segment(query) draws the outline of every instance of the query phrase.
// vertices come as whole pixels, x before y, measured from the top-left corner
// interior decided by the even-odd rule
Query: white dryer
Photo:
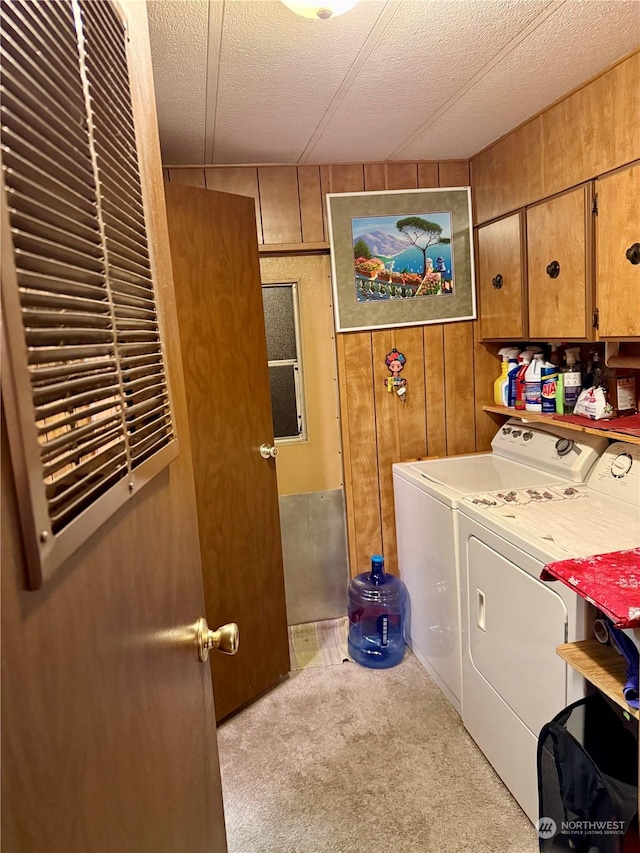
[[[543,425],[523,425],[520,420],[510,419],[493,438],[491,452],[395,464],[393,470],[397,538],[400,575],[409,592],[409,611],[407,621],[407,643],[455,708],[460,713],[462,692],[460,626],[460,592],[457,527],[459,502],[465,497],[485,491],[531,487],[554,483],[581,483],[607,445],[607,439],[586,435],[575,441],[576,434],[562,428]]]
[[[536,755],[539,730],[562,709],[585,694],[583,678],[555,654],[556,645],[590,637],[591,607],[571,589],[560,582],[546,583],[539,580],[544,564],[569,558],[640,547],[640,447],[618,441],[608,447],[595,466],[586,484],[496,491],[461,500],[459,510],[459,539],[462,615],[462,639],[463,723],[533,823],[538,819]]]

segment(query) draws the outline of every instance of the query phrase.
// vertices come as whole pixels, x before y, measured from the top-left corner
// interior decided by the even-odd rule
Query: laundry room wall
[[[308,560],[294,557],[298,534],[307,524],[316,534],[327,522],[327,506],[332,506],[330,529],[343,500],[348,536],[348,562],[352,576],[367,568],[371,554],[384,553],[388,570],[398,572],[391,463],[425,455],[446,455],[488,449],[500,418],[482,411],[482,404],[491,402],[496,346],[480,343],[476,322],[469,321],[408,328],[340,334],[336,338],[339,411],[324,396],[322,429],[327,436],[330,419],[339,424],[342,443],[336,454],[330,444],[319,444],[317,450],[324,457],[320,466],[314,448],[282,448],[278,463],[287,587],[291,622],[336,615],[338,600],[343,613],[347,561],[338,563],[335,549],[330,559],[320,546]],[[164,171],[167,180],[254,197],[263,276],[280,276],[276,262],[296,281],[302,273],[302,261],[317,263],[316,253],[328,257],[328,236],[323,198],[326,193],[469,185],[468,161],[413,162],[288,166],[231,166],[170,168]],[[406,355],[407,400],[404,404],[385,392],[383,383],[388,371],[383,358],[395,346]],[[312,310],[302,324],[302,338],[312,335],[334,347],[333,325],[327,326],[326,308],[331,296],[326,290],[322,310]],[[315,279],[317,294],[328,284],[324,271]],[[336,459],[343,474],[337,488],[333,465]],[[288,594],[295,585],[301,587],[301,596]],[[332,358],[326,364],[327,376],[333,369]],[[325,477],[330,486],[315,487]],[[296,519],[292,532],[287,517]],[[337,607],[326,607],[321,603],[333,601]]]
[[[640,48],[599,74],[592,80],[548,107],[473,157],[471,163],[474,210],[474,224],[478,225],[582,183],[638,159],[640,155]]]
[[[333,323],[329,259],[327,255],[297,255],[262,257],[260,263],[263,284],[289,282],[297,282],[301,354],[301,381],[303,392],[304,439],[278,440],[279,454],[276,458],[288,621],[293,624],[333,618],[346,612],[345,591],[348,575],[342,462],[339,423],[335,345]]]

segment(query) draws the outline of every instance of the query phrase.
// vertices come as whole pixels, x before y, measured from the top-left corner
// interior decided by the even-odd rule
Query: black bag
[[[638,745],[633,723],[626,724],[621,715],[598,693],[570,705],[542,728],[538,745],[539,831],[541,853],[559,853],[566,850],[575,853],[626,853],[636,848],[632,838],[637,837],[638,789]]]

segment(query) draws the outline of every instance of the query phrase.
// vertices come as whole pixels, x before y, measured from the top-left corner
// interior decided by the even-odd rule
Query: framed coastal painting
[[[327,202],[336,331],[343,332],[475,319],[476,311],[470,187],[327,194]]]

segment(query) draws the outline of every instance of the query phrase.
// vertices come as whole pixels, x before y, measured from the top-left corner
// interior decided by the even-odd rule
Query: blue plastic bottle
[[[397,577],[384,573],[384,558],[375,554],[371,559],[371,572],[358,574],[349,585],[349,622],[348,651],[353,660],[364,666],[372,668],[390,668],[401,662],[404,654],[405,643],[404,636],[407,592],[404,585]]]

